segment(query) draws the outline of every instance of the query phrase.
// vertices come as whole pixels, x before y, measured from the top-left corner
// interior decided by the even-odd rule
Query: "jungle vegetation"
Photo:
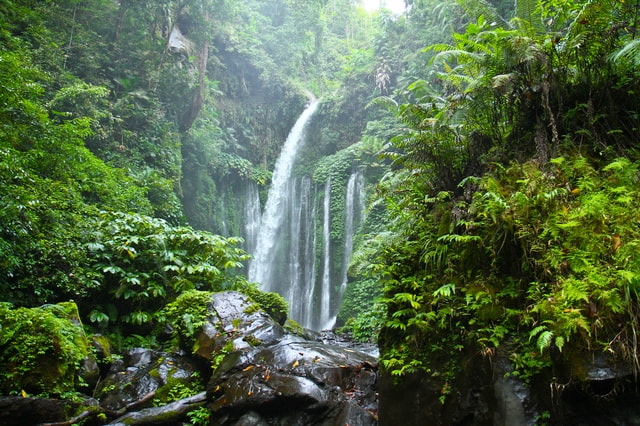
[[[489,357],[508,346],[515,373],[526,380],[565,364],[576,379],[584,375],[579,361],[587,352],[605,351],[640,371],[638,348],[640,269],[635,253],[639,245],[638,80],[640,68],[636,2],[577,0],[504,1],[464,0],[407,0],[408,10],[399,16],[383,11],[370,15],[354,1],[104,0],[0,0],[0,291],[2,322],[31,317],[23,309],[74,299],[86,328],[110,335],[122,345],[153,340],[153,328],[181,294],[228,289],[256,290],[241,273],[246,254],[236,236],[221,237],[220,203],[226,189],[250,180],[265,189],[282,141],[306,101],[305,89],[324,99],[318,118],[327,125],[316,131],[305,155],[318,180],[332,172],[326,157],[366,167],[371,196],[367,218],[358,234],[341,316],[356,337],[379,335],[382,367],[396,377],[422,370],[441,382],[443,399],[460,367],[456,355],[469,350]],[[0,328],[1,353],[9,355],[14,335]]]

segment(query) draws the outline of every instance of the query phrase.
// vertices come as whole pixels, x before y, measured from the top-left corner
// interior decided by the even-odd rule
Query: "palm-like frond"
[[[640,39],[633,39],[626,42],[622,48],[615,52],[610,56],[610,60],[615,63],[627,62],[632,64],[636,66],[640,66]]]

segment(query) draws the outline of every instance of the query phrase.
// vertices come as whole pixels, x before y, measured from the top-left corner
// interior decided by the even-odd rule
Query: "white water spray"
[[[331,315],[331,256],[330,225],[331,217],[330,212],[331,190],[331,178],[329,177],[325,186],[325,191],[323,209],[323,260],[323,274],[321,284],[320,315],[320,323],[322,329],[328,329],[334,325],[330,323]]]
[[[269,190],[266,204],[262,217],[253,260],[249,267],[249,281],[261,283],[264,291],[273,291],[274,285],[273,267],[276,254],[275,247],[278,236],[277,234],[287,210],[287,202],[286,191],[290,178],[292,169],[298,149],[304,140],[304,134],[306,127],[317,108],[319,102],[314,98],[297,121],[288,136],[275,166],[272,178],[272,184]]]

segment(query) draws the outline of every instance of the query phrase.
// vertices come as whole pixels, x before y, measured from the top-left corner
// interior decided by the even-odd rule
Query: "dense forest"
[[[311,98],[320,100],[291,173],[297,185],[308,184],[310,244],[309,266],[319,275],[329,276],[327,295],[309,290],[309,305],[327,305],[336,332],[379,347],[380,409],[372,418],[385,424],[565,424],[571,414],[562,395],[605,404],[635,389],[640,363],[640,268],[636,252],[640,247],[639,87],[638,1],[580,0],[406,0],[403,14],[384,9],[368,12],[358,0],[0,0],[0,395],[78,400],[92,393],[90,380],[79,373],[105,340],[114,353],[97,357],[103,371],[125,350],[136,347],[197,353],[211,294],[231,290],[241,292],[290,332],[310,333],[291,320],[296,301],[266,290],[247,277],[253,248],[247,206],[252,197],[264,209],[282,144]],[[498,375],[532,391],[517,417],[498,420],[469,395],[486,390]],[[197,394],[234,345],[222,345],[209,356],[204,376],[155,401],[157,406]],[[215,419],[214,402],[189,413],[192,424],[236,424]],[[355,178],[361,179],[361,211],[347,219]],[[83,416],[87,424],[107,424],[106,411]],[[609,373],[594,379],[596,365]]]

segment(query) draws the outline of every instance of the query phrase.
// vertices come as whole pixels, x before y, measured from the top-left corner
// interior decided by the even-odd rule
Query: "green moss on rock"
[[[14,308],[9,303],[0,303],[0,391],[4,394],[18,394],[23,390],[32,394],[58,394],[74,391],[78,386],[80,381],[77,376],[82,361],[93,355],[80,321],[77,306],[72,301],[55,305],[47,305],[36,308]]]
[[[287,319],[288,313],[288,305],[285,299],[277,293],[269,292],[263,292],[254,288],[248,288],[241,291],[248,296],[273,318],[273,320],[282,325],[284,324]]]

